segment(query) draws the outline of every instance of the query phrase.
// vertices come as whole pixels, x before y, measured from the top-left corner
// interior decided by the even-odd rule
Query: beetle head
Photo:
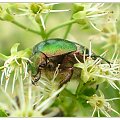
[[[38,52],[36,53],[29,59],[33,62],[29,64],[29,70],[31,71],[32,75],[32,76],[36,76],[40,70],[44,68],[44,66],[45,68],[47,64],[46,60],[47,62],[47,57],[45,56],[46,55],[41,52]]]

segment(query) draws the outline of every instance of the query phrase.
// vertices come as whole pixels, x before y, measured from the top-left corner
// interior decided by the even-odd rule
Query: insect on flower
[[[71,78],[73,74],[74,68],[74,64],[78,62],[77,61],[74,56],[74,55],[82,62],[84,62],[83,58],[84,52],[85,50],[85,58],[89,57],[89,50],[83,46],[79,44],[74,42],[70,42],[70,41],[58,38],[52,38],[54,39],[49,39],[39,43],[38,44],[34,46],[33,50],[33,54],[31,58],[29,59],[33,62],[29,64],[29,69],[31,70],[33,78],[33,84],[34,84],[40,79],[41,75],[41,71],[42,71],[46,70],[50,72],[51,71],[55,71],[56,68],[59,64],[59,73],[62,74],[66,73],[65,78],[62,78],[59,83],[59,87],[61,87],[61,86],[69,81],[70,81]],[[97,59],[95,58],[99,57],[101,58],[101,56],[95,55],[94,53],[90,55],[93,59]],[[111,63],[103,58],[102,59],[104,60],[109,63]]]

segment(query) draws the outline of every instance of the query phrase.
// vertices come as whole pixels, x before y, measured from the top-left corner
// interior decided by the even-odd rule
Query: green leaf
[[[17,43],[13,45],[11,49],[11,54],[13,54],[17,52],[17,49],[20,44],[21,43]]]
[[[7,117],[8,116],[6,112],[2,109],[0,109],[0,117]]]
[[[1,53],[0,54],[0,59],[4,61],[6,61],[8,58],[9,57]]]

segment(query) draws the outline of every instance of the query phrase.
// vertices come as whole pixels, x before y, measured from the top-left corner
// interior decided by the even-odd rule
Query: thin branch
[[[36,31],[30,28],[28,28],[25,26],[21,24],[16,21],[12,21],[10,22],[21,28],[27,31],[40,35],[42,35],[42,33],[38,31]]]
[[[53,28],[47,32],[47,37],[51,35],[50,34],[54,32],[54,31],[58,29],[66,26],[71,24],[76,23],[76,20],[72,20],[65,22]]]
[[[16,21],[12,21],[10,22],[17,26],[27,31],[37,34],[42,36],[42,33],[40,32],[27,27],[21,24]],[[4,19],[0,17],[1,22],[2,21],[6,21]]]

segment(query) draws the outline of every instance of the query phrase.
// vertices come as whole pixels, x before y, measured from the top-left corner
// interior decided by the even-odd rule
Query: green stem
[[[65,88],[62,92],[63,95],[71,97],[71,98],[76,99],[76,96],[70,92],[70,91]]]
[[[46,32],[43,27],[44,26],[40,26],[41,34],[41,36],[43,40],[46,39]]]
[[[64,27],[70,24],[76,23],[76,20],[71,20],[66,22],[65,22],[55,27],[48,31],[47,35],[47,39],[49,37],[51,33],[52,33],[56,30],[62,27]]]
[[[39,35],[42,35],[42,33],[38,31],[36,31],[32,29],[28,28],[25,26],[21,24],[16,21],[11,21],[11,23],[12,23],[23,29],[31,32]]]
[[[88,82],[84,84],[84,83],[85,82],[81,81],[83,83],[79,83],[79,84],[76,91],[76,95],[78,96],[83,93],[86,89],[87,88],[91,87],[97,84],[95,83],[97,82],[93,82],[89,81]]]
[[[69,31],[70,32],[72,25],[71,23],[67,28],[66,33],[65,31],[64,39],[66,39],[68,35]]]
[[[72,25],[73,24],[69,24],[66,31],[64,35],[64,39],[66,39],[71,29]],[[72,17],[69,19],[72,20]]]
[[[81,80],[80,81],[77,88],[76,93],[76,95],[78,95],[83,87],[84,82]]]
[[[49,16],[50,14],[50,12],[45,15],[44,23],[46,24]]]
[[[90,97],[87,96],[82,94],[83,95],[78,96],[81,98],[86,99],[84,100],[89,100]]]
[[[42,33],[38,31],[36,31],[30,28],[28,28],[25,26],[21,24],[16,21],[10,21],[10,22],[23,29],[28,31],[42,36]],[[4,19],[0,17],[1,22],[2,21],[6,21]]]

